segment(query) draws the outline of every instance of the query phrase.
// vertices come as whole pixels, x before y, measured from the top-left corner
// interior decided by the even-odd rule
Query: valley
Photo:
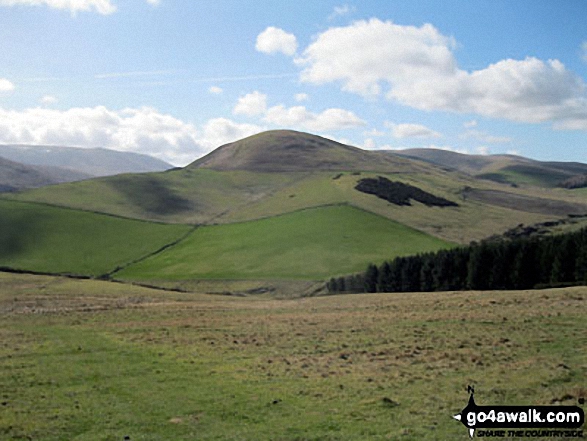
[[[148,282],[167,288],[195,289],[216,284],[223,293],[227,285],[244,281],[245,291],[276,290],[281,282],[319,283],[341,275],[363,271],[367,264],[466,244],[502,234],[523,225],[557,223],[559,232],[586,226],[587,200],[582,189],[547,188],[521,184],[514,187],[390,153],[371,152],[305,133],[279,130],[262,133],[221,147],[185,167],[156,173],[125,174],[39,188],[1,196],[4,227],[2,238],[10,247],[0,257],[0,266],[15,270]],[[425,198],[399,204],[358,189],[363,182],[394,182],[398,192],[408,190]]]

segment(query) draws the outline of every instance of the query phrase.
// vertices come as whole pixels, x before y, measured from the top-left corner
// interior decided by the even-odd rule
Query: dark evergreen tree
[[[373,293],[377,292],[377,285],[379,273],[378,268],[373,264],[369,264],[364,276],[364,291],[369,293]]]

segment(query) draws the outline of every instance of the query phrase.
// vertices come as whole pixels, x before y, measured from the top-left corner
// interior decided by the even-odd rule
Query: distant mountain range
[[[575,162],[545,162],[514,155],[472,155],[437,149],[407,149],[398,151],[387,151],[387,153],[402,156],[406,158],[419,160],[442,167],[450,171],[458,171],[475,177],[500,183],[514,185],[527,184],[551,188],[565,185],[568,180],[577,181],[583,176],[587,175],[587,164]]]
[[[94,177],[109,176],[124,173],[139,173],[164,171],[174,167],[170,164],[147,155],[96,148],[89,149],[70,147],[27,145],[0,145],[0,192],[13,191],[29,188],[35,188],[53,184],[83,180]]]
[[[93,177],[87,174],[63,168],[55,167],[27,165],[0,157],[0,193],[5,192],[10,192],[28,188],[35,188],[60,183],[77,181]]]

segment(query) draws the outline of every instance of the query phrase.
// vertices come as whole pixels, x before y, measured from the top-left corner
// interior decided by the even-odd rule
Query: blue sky
[[[253,0],[0,0],[0,143],[51,144],[90,147],[99,146],[154,155],[176,165],[184,165],[224,143],[268,129],[285,128],[307,131],[368,149],[434,147],[470,153],[514,153],[542,160],[587,161],[587,4],[584,0],[548,1],[453,0],[433,1],[290,2]]]

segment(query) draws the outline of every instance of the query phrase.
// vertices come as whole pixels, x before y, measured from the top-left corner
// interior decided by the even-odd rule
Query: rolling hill
[[[172,168],[170,164],[146,155],[128,152],[123,152],[101,148],[94,148],[88,149],[84,148],[53,146],[27,145],[0,145],[0,156],[13,161],[28,165],[56,167],[63,168],[92,176],[106,176],[124,173],[138,173],[162,171]]]
[[[564,218],[561,228],[574,228],[586,219],[580,216],[587,214],[587,194],[581,190],[536,187],[527,184],[517,187],[476,177],[427,162],[379,152],[366,151],[312,135],[293,131],[270,131],[222,146],[184,168],[160,172],[111,176],[2,195],[3,205],[20,203],[28,207],[30,219],[55,219],[50,222],[30,222],[27,230],[30,237],[46,237],[36,250],[31,247],[15,253],[1,265],[24,269],[103,275],[119,268],[113,277],[126,280],[173,282],[187,280],[322,280],[331,276],[360,270],[368,262],[380,262],[394,257],[444,248],[503,233],[521,225],[546,224]],[[90,256],[92,247],[110,249],[121,256],[95,255],[96,265],[82,266],[82,256]],[[385,195],[372,191],[360,191],[360,182],[385,183]],[[469,168],[484,171],[486,158],[470,158]],[[136,227],[132,244],[125,247],[127,230]],[[106,247],[95,241],[98,233],[108,238]],[[402,195],[398,200],[393,192],[409,193],[408,203]],[[105,226],[114,219],[121,223],[114,228]],[[47,262],[66,262],[48,269]],[[0,216],[11,219],[6,209]]]
[[[0,156],[0,193],[16,191],[31,188],[35,188],[60,183],[77,181],[90,178],[91,176],[87,174],[57,167],[27,165],[5,159]]]
[[[383,158],[374,153],[306,133],[287,130],[277,130],[262,133],[219,147],[209,154],[188,165],[187,169],[194,169],[205,168],[219,171],[240,170],[264,172],[338,171],[416,172],[423,169],[417,164],[394,155],[390,155]]]
[[[541,186],[550,188],[560,186],[564,181],[587,174],[587,164],[572,162],[546,162],[534,160],[514,155],[471,155],[437,149],[408,149],[399,151],[393,151],[393,155],[399,155],[406,158],[421,160],[431,164],[437,165],[449,170],[455,170],[472,176],[505,184],[518,185],[528,185]]]

